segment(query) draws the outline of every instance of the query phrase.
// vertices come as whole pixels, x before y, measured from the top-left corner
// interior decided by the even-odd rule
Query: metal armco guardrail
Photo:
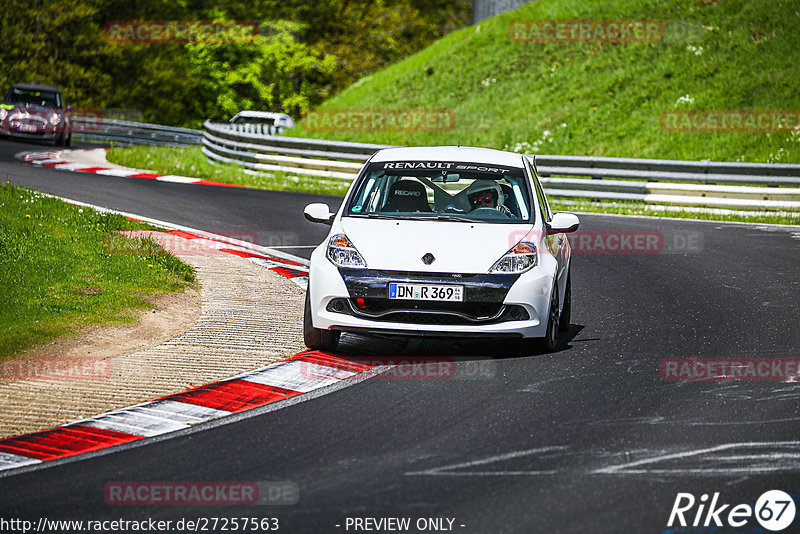
[[[165,126],[153,124],[111,119],[99,119],[92,117],[73,116],[73,138],[88,141],[113,142],[124,145],[140,144],[161,145],[175,145],[180,146],[201,144],[203,131],[185,128]]]
[[[731,162],[690,161],[578,156],[537,155],[536,160],[540,174],[549,174],[579,176],[598,178],[635,178],[655,181],[666,180],[705,183],[756,184],[769,186],[788,185],[800,185],[800,164],[778,164]]]
[[[775,164],[664,160],[602,157],[538,155],[534,158],[543,183],[551,196],[605,201],[622,200],[662,204],[673,204],[712,207],[800,210],[800,164]],[[233,125],[205,121],[201,150],[213,161],[239,164],[255,171],[280,171],[346,179],[353,179],[365,161],[376,151],[391,145],[383,145],[278,136],[246,131]]]
[[[382,145],[256,134],[241,131],[240,125],[236,125],[206,121],[204,125],[205,130],[202,141],[204,154],[213,161],[238,164],[257,171],[282,171],[319,176],[347,179],[352,179],[373,153],[389,145]]]

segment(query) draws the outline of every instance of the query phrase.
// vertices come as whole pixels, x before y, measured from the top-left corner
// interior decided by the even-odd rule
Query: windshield
[[[522,168],[467,162],[439,162],[404,161],[400,162],[371,162],[358,182],[345,211],[345,216],[408,219],[443,219],[468,222],[489,222],[506,223],[533,222],[528,184]]]
[[[10,90],[5,99],[4,103],[15,105],[31,105],[52,108],[61,108],[61,95],[57,92],[51,91],[33,90],[14,87]]]
[[[273,118],[241,116],[240,116],[233,121],[233,123],[238,124],[246,124],[244,123],[253,124],[262,124],[273,125],[275,121]]]

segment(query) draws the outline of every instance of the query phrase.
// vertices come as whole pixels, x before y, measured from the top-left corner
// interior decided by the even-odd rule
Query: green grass
[[[662,112],[674,110],[800,109],[800,31],[796,31],[800,10],[799,0],[542,0],[448,35],[419,53],[363,79],[326,102],[320,110],[406,108],[445,109],[454,111],[456,124],[452,131],[334,132],[309,131],[302,122],[287,135],[403,145],[469,145],[507,149],[531,153],[719,161],[800,162],[800,131],[781,133],[668,133],[659,126]],[[518,43],[509,38],[510,23],[518,19],[541,20],[566,19],[645,19],[689,21],[694,34],[669,42],[624,44],[592,43]],[[678,101],[687,95],[691,101]]]
[[[135,319],[139,310],[150,309],[147,298],[170,292],[179,292],[195,280],[193,269],[165,251],[149,239],[128,239],[114,233],[121,230],[153,228],[113,214],[103,214],[89,208],[80,208],[7,183],[0,185],[0,356],[12,355],[59,336],[76,332],[88,325],[125,323]],[[103,246],[113,237],[116,249]]]
[[[262,189],[289,191],[308,193],[343,195],[349,186],[349,181],[332,178],[322,178],[279,172],[269,172],[254,174],[246,172],[242,167],[232,164],[211,164],[199,147],[138,146],[129,148],[114,148],[107,153],[107,159],[112,162],[124,166],[148,170],[162,174],[172,174],[182,176],[193,177]]]

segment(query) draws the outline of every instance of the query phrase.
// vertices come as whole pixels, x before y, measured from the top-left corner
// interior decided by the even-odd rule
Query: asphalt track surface
[[[309,401],[139,446],[0,478],[0,517],[33,519],[162,519],[230,517],[278,517],[282,532],[364,532],[346,527],[347,518],[409,517],[413,527],[418,518],[452,518],[455,532],[680,532],[666,527],[677,492],[720,494],[719,503],[752,505],[765,490],[781,489],[800,501],[800,384],[780,381],[696,382],[663,380],[658,369],[664,358],[800,358],[800,235],[797,230],[726,224],[583,215],[581,230],[661,232],[666,250],[653,254],[575,254],[573,260],[573,315],[569,334],[563,335],[558,353],[515,355],[512,346],[494,343],[346,341],[345,350],[407,358],[418,356],[459,360],[450,379],[406,379],[397,375],[373,378]],[[14,153],[32,146],[0,142],[0,177],[19,185],[206,230],[280,235],[284,245],[314,245],[324,237],[326,228],[304,223],[301,208],[317,196],[163,183],[25,167],[12,159]],[[104,503],[103,486],[111,481],[292,481],[299,487],[299,502],[283,506],[111,506]],[[753,518],[744,530],[720,531],[763,532]],[[687,240],[694,244],[689,251],[669,250]],[[685,514],[691,522],[698,507]],[[702,527],[685,532],[712,532]],[[798,530],[799,518],[787,532]]]

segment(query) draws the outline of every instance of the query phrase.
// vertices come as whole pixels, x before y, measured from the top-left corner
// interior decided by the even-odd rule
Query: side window
[[[530,174],[536,191],[537,200],[543,217],[546,222],[550,222],[552,219],[552,213],[549,206],[538,178],[533,170],[530,162],[526,157],[525,159],[529,174]]]
[[[538,186],[541,191],[542,198],[543,198],[547,213],[547,217],[548,221],[552,220],[553,213],[550,207],[549,202],[544,192],[543,187],[537,176],[536,181]]]

